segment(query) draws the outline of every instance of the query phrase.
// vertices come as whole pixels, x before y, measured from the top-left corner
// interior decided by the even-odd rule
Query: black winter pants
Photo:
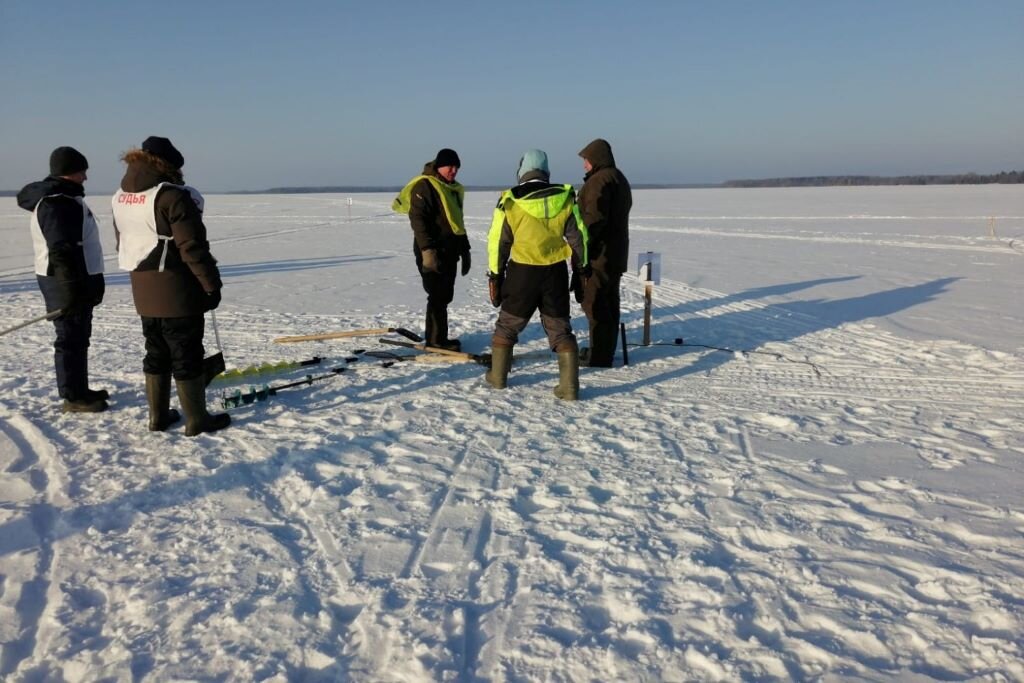
[[[53,321],[56,333],[54,344],[54,359],[59,397],[72,401],[83,399],[88,388],[88,351],[92,329],[93,308],[89,306],[61,316]]]
[[[620,317],[620,287],[621,275],[602,270],[594,269],[585,289],[582,307],[588,319],[590,331],[590,349],[589,366],[594,367],[611,367],[617,346]]]
[[[425,272],[422,267],[422,257],[419,248],[414,248],[416,264],[421,277],[423,288],[427,295],[425,330],[426,344],[434,347],[448,341],[448,306],[454,298],[454,287],[458,266],[458,254],[452,254],[447,251],[437,250],[438,272]]]
[[[89,305],[78,308],[53,320],[56,335],[54,343],[54,361],[58,395],[62,398],[73,401],[85,398],[85,392],[88,388],[88,352],[92,330],[93,306]],[[66,295],[55,277],[43,277],[37,275],[37,282],[44,299],[47,311],[54,311],[66,306]]]
[[[502,300],[501,308],[491,343],[497,346],[512,346],[517,343],[518,337],[536,311],[540,310],[541,322],[547,336],[551,350],[556,351],[576,347],[576,339],[571,329],[568,283],[568,269],[564,262],[546,266],[533,266],[509,262],[501,288]]]
[[[203,342],[204,330],[204,315],[175,318],[141,318],[146,350],[143,366],[145,374],[164,375],[171,372],[176,380],[187,380],[202,376],[204,372],[203,364],[204,352]]]

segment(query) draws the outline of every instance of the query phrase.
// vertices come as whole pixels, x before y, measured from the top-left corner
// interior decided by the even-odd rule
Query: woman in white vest
[[[103,257],[96,219],[83,199],[88,166],[85,156],[73,148],[64,146],[53,150],[50,159],[50,174],[46,179],[26,185],[17,196],[19,207],[32,212],[30,224],[35,258],[35,272],[48,312],[62,311],[53,321],[56,332],[54,360],[59,397],[63,399],[63,412],[100,412],[107,409],[108,391],[90,389],[88,385],[88,356],[92,327],[93,308],[101,302],[104,294]]]
[[[181,418],[177,411],[169,409],[170,381],[173,374],[186,422],[185,432],[188,437],[221,429],[231,424],[229,415],[207,413],[203,361],[204,313],[219,306],[222,284],[216,260],[211,254],[202,215],[202,199],[197,190],[185,186],[182,173],[184,158],[167,138],[148,137],[139,149],[129,150],[121,158],[128,165],[118,192],[111,198],[120,266],[129,271],[134,304],[141,319],[146,348],[143,364],[149,413],[149,430],[162,431]]]

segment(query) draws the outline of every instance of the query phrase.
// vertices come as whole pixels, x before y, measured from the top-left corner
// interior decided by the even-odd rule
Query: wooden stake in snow
[[[644,286],[644,313],[643,346],[650,346],[650,332],[653,286],[660,283],[660,254],[653,252],[645,252],[638,255],[638,271],[639,277]]]

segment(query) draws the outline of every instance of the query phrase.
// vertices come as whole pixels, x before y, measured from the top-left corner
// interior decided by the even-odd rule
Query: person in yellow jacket
[[[461,259],[461,275],[468,275],[471,263],[469,241],[465,231],[463,214],[464,188],[455,179],[462,163],[454,149],[444,148],[439,151],[432,162],[426,163],[422,174],[412,179],[393,202],[392,209],[409,215],[414,238],[413,248],[416,264],[427,299],[425,326],[426,343],[431,346],[459,351],[461,345],[459,340],[448,338],[448,306],[453,299],[456,274]]]
[[[492,338],[492,364],[484,379],[496,389],[505,389],[512,358],[512,351],[519,335],[538,309],[552,351],[557,352],[560,380],[554,392],[559,399],[576,400],[579,392],[578,369],[578,344],[571,327],[570,316],[568,258],[579,276],[588,278],[587,232],[576,203],[575,193],[570,185],[551,185],[547,154],[534,148],[526,152],[521,159],[517,173],[519,184],[503,193],[494,212],[488,237],[489,291],[492,304],[501,308]]]

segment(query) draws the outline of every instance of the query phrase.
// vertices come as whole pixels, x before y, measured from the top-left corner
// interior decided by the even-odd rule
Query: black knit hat
[[[149,136],[142,144],[141,149],[146,152],[162,159],[167,162],[176,169],[181,169],[184,164],[184,158],[180,152],[173,146],[169,139],[155,136]]]
[[[439,168],[447,166],[461,167],[461,163],[457,153],[453,150],[448,148],[444,148],[437,152],[434,162],[435,168]]]
[[[62,146],[53,150],[50,156],[49,163],[50,175],[59,177],[71,175],[88,169],[88,163],[86,157],[75,149],[69,146]]]

